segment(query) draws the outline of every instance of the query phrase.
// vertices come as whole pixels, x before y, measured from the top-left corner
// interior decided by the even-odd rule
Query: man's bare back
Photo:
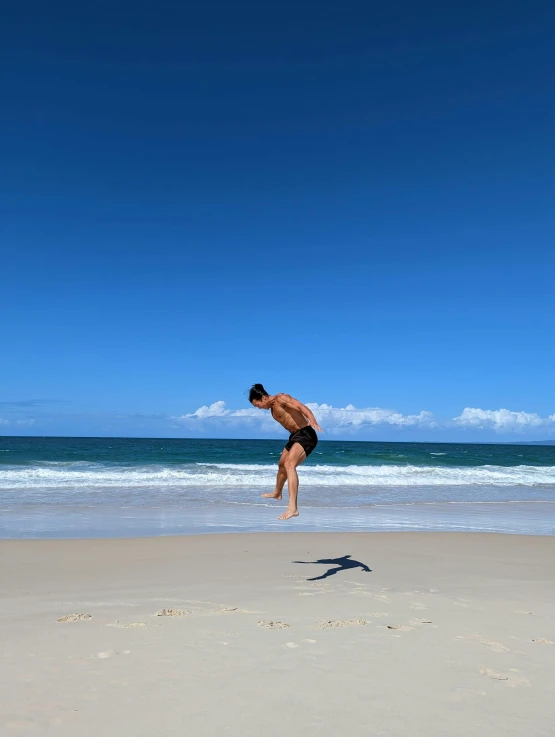
[[[309,417],[304,415],[300,407],[306,408],[297,400],[288,394],[280,393],[273,396],[270,406],[271,413],[274,419],[285,428],[288,432],[293,433],[308,425],[313,424],[309,421]],[[313,418],[316,427],[321,430]]]

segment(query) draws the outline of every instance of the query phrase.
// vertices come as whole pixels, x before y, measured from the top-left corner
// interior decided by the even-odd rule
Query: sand
[[[165,735],[275,737],[286,735],[368,737],[473,735],[534,737],[555,735],[555,537],[446,533],[276,533],[117,540],[0,541],[1,628],[0,633],[0,735],[53,735],[63,737],[161,737]]]

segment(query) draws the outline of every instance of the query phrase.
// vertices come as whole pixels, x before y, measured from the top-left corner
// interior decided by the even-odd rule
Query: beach
[[[443,532],[292,533],[287,532],[122,539],[40,540],[0,540],[0,568],[2,634],[0,643],[1,733],[69,737],[181,735],[251,737],[266,735],[434,736],[479,734],[547,736],[555,733],[555,537]]]

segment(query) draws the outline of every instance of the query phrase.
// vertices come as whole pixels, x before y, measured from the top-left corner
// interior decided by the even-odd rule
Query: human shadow
[[[335,568],[331,568],[320,576],[307,579],[307,580],[312,581],[321,580],[340,572],[360,567],[363,572],[371,572],[371,569],[366,565],[356,560],[353,560],[349,554],[342,557],[334,559],[322,559],[314,561],[293,561],[294,563],[305,564],[330,564],[338,566]]]

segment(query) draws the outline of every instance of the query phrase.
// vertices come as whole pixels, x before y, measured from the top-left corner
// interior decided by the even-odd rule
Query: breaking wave
[[[0,491],[9,491],[39,489],[120,488],[175,487],[266,487],[275,480],[276,466],[259,464],[199,464],[126,466],[97,463],[74,462],[70,463],[43,463],[32,466],[3,466],[0,476]],[[353,465],[347,466],[316,465],[300,467],[299,473],[303,486],[382,487],[449,486],[555,486],[555,466],[528,466],[524,465],[509,467],[490,465],[470,467],[452,467],[401,465]]]

